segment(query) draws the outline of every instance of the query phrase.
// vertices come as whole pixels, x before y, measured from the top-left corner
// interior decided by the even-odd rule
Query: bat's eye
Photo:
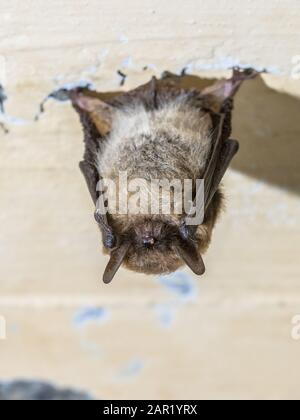
[[[148,248],[151,248],[155,243],[155,239],[152,237],[144,237],[143,240],[143,245]]]

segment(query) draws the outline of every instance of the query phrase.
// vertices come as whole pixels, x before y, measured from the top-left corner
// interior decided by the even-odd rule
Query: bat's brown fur
[[[190,105],[189,98],[186,94],[182,94],[174,99],[163,101],[157,110],[148,110],[138,102],[116,111],[113,119],[112,130],[99,150],[97,155],[98,169],[102,177],[112,179],[118,184],[119,171],[127,171],[129,180],[136,178],[141,178],[146,180],[166,178],[170,181],[177,178],[183,182],[185,178],[195,180],[203,177],[212,145],[212,122],[209,114]],[[172,246],[177,236],[182,216],[170,213],[170,215],[134,215],[130,213],[126,215],[116,214],[110,217],[112,227],[122,237],[130,240],[135,245],[129,250],[124,263],[129,269],[150,274],[166,273],[174,271],[184,264]],[[219,193],[213,202],[204,224],[198,227],[194,239],[200,253],[204,253],[208,247],[213,229],[221,206],[221,196]],[[155,244],[150,248],[143,246],[143,238],[148,236],[154,238]]]

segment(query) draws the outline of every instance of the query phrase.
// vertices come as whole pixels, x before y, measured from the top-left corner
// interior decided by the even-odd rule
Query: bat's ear
[[[181,258],[196,275],[203,275],[205,272],[205,266],[203,260],[196,247],[190,240],[181,240],[175,245],[175,249],[177,253]]]
[[[206,88],[201,92],[209,108],[216,112],[220,112],[225,102],[229,99],[233,98],[236,94],[244,81],[256,78],[260,73],[252,68],[244,69],[234,68],[232,76],[230,79],[217,81],[216,83]]]
[[[103,276],[103,280],[105,284],[110,284],[118,270],[122,264],[125,258],[127,253],[130,246],[130,242],[125,242],[122,244],[116,249],[112,251],[110,256],[110,260],[106,268]]]
[[[71,95],[71,100],[74,107],[78,109],[87,113],[101,135],[102,136],[108,135],[112,127],[112,123],[114,108],[99,98],[91,94],[91,92],[86,92],[74,91]]]

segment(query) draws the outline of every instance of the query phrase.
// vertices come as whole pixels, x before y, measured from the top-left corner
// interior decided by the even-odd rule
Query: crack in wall
[[[122,71],[120,70],[117,71],[118,77],[119,75],[121,79],[120,81],[120,85],[121,87],[125,85],[126,80],[128,76]]]

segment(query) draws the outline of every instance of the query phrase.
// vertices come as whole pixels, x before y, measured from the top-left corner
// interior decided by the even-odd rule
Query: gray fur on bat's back
[[[209,115],[190,105],[187,95],[183,94],[174,100],[163,103],[157,110],[148,110],[140,103],[135,103],[115,111],[113,118],[112,131],[103,143],[97,156],[97,166],[100,174],[104,177],[112,179],[117,178],[120,171],[128,171],[128,178],[159,179],[190,179],[201,178],[204,173],[207,161],[211,148],[211,123]]]

